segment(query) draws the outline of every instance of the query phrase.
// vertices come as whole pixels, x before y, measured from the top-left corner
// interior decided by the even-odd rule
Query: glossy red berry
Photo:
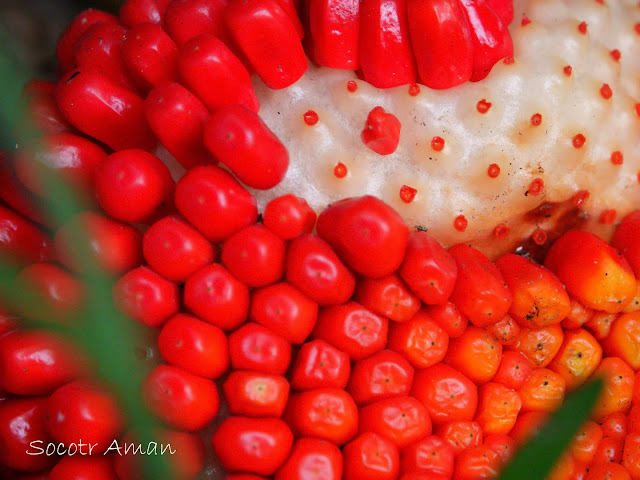
[[[145,325],[152,327],[158,327],[178,311],[180,302],[178,288],[176,284],[164,278],[146,266],[142,266],[130,271],[117,281],[113,288],[114,302],[119,311]]]
[[[160,25],[151,23],[142,23],[134,26],[127,31],[122,47],[122,58],[129,74],[138,89],[145,93],[161,83],[167,81],[176,81],[177,75],[178,47]]]
[[[195,375],[179,368],[167,365],[158,365],[145,379],[142,386],[143,399],[148,408],[165,423],[171,427],[190,432],[199,430],[213,420],[218,412],[219,404],[219,396],[217,388],[213,381]]]
[[[143,221],[155,212],[164,202],[168,202],[174,189],[174,183],[169,170],[159,158],[143,150],[137,149],[128,149],[116,152],[110,155],[97,167],[96,174],[95,193],[100,205],[107,214],[118,220],[135,223]]]
[[[201,166],[190,169],[177,184],[175,194],[175,204],[182,216],[198,229],[206,238],[213,242],[223,241],[242,228],[255,223],[258,215],[255,198],[235,180],[231,174],[220,168],[213,166]]]
[[[204,144],[218,161],[226,165],[242,183],[250,187],[258,189],[269,189],[275,187],[284,177],[289,165],[289,155],[287,150],[280,140],[269,128],[255,112],[244,106],[235,104],[222,107],[215,111],[207,122],[204,132]]]
[[[157,221],[146,231],[143,237],[143,254],[150,267],[172,282],[183,283],[194,273],[201,268],[209,264],[215,259],[215,247],[194,228],[178,216],[168,216]]]
[[[307,61],[296,26],[289,15],[278,0],[231,0],[224,12],[225,23],[232,37],[247,59],[253,69],[269,88],[278,89],[290,86],[302,76],[307,68]]]
[[[237,104],[242,105],[255,112],[259,110],[259,102],[254,91],[247,69],[225,44],[222,40],[211,34],[204,34],[191,39],[181,46],[178,63],[179,78],[182,84],[195,94],[211,112],[223,107]]]
[[[317,229],[319,236],[327,240],[349,267],[368,277],[379,278],[393,273],[402,263],[409,234],[409,230],[402,218],[394,209],[377,198],[366,196],[343,199],[331,205],[318,216]],[[372,262],[372,257],[379,260]]]
[[[314,228],[317,215],[304,198],[298,197],[291,194],[287,194],[273,199],[266,205],[263,215],[263,224],[277,235],[284,240],[292,239],[304,233],[310,233]]]
[[[304,342],[314,328],[318,312],[318,304],[309,298],[289,283],[282,282],[254,290],[251,295],[250,319],[265,326],[281,336],[291,343],[300,344]]]
[[[246,321],[249,310],[249,291],[247,287],[230,274],[228,270],[220,264],[212,264],[202,268],[189,277],[185,283],[183,300],[186,307],[198,317],[226,331],[233,330]]]
[[[57,95],[58,106],[67,120],[82,132],[104,143],[115,150],[131,148],[151,149],[156,146],[157,141],[145,118],[142,98],[116,83],[96,69],[85,68],[74,70],[62,77],[58,84]]]
[[[164,324],[158,336],[158,348],[163,358],[170,364],[200,376],[214,379],[220,377],[228,369],[230,361],[227,337],[221,329],[188,314],[180,313],[171,318]]]
[[[246,227],[232,235],[223,245],[221,258],[223,263],[235,277],[249,287],[263,287],[281,280],[284,273],[285,257],[285,242],[263,225],[257,224]]]

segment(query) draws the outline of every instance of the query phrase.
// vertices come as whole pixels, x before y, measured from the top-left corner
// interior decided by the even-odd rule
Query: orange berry
[[[591,233],[583,231],[572,230],[562,235],[550,249],[545,260],[545,266],[555,273],[565,286],[568,293],[585,305],[589,307],[611,313],[623,310],[632,300],[637,290],[636,280],[629,264],[619,252],[602,240]]]
[[[608,357],[603,359],[594,373],[594,377],[601,377],[604,382],[604,386],[591,416],[597,421],[602,419],[608,415],[619,412],[627,412],[631,405],[634,381],[634,373],[630,366],[623,360],[618,357]]]
[[[509,312],[522,327],[529,328],[541,328],[561,322],[570,312],[570,300],[563,285],[555,274],[543,267],[522,256],[511,254],[507,254],[497,259],[495,263],[502,274],[512,294],[512,302]]]
[[[530,410],[552,412],[561,406],[564,399],[566,388],[566,383],[563,377],[549,369],[543,368],[538,368],[533,371],[520,389],[519,393],[522,399],[522,411],[532,411]]]
[[[586,381],[596,369],[602,358],[602,348],[595,338],[587,331],[581,328],[574,330],[566,331],[564,335],[564,339],[558,352],[548,367],[560,375],[565,379],[568,391],[572,391]]]
[[[607,356],[613,356],[622,358],[627,363],[635,370],[640,369],[640,312],[635,312],[620,315],[612,324],[609,335],[602,342],[604,351]]]

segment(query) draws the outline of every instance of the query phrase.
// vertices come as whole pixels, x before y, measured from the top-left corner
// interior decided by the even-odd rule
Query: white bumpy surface
[[[463,242],[487,244],[495,226],[502,222],[512,227],[511,235],[528,235],[536,226],[517,227],[521,215],[543,203],[567,201],[577,190],[588,190],[591,195],[583,208],[592,218],[588,227],[606,237],[608,230],[597,222],[604,209],[616,208],[618,219],[640,205],[640,119],[634,107],[640,100],[640,36],[634,27],[640,20],[640,8],[636,0],[515,0],[515,17],[510,27],[514,43],[514,63],[498,62],[486,79],[447,90],[432,90],[423,86],[418,96],[409,96],[407,86],[386,90],[376,89],[349,72],[311,66],[300,82],[286,89],[273,92],[256,79],[256,88],[262,104],[260,115],[287,146],[292,160],[285,181],[268,192],[255,192],[261,207],[272,197],[291,192],[303,197],[317,210],[343,197],[373,194],[387,201],[412,225],[426,226],[444,246]],[[359,137],[369,111],[379,104],[402,121],[399,147],[395,153],[383,157],[366,148]],[[538,177],[544,180],[545,190],[538,196],[524,195],[531,181]],[[408,204],[400,200],[399,191],[403,184],[418,190],[414,200]],[[469,220],[464,234],[453,229],[454,218],[462,213]],[[303,122],[303,113],[311,109],[318,113],[319,122],[312,127]],[[338,161],[348,167],[348,176],[339,179],[332,173]],[[445,139],[445,149],[438,153],[430,147],[434,135]],[[587,138],[584,147],[575,149],[571,139],[581,132]],[[475,106],[482,98],[493,105],[486,114],[480,114]],[[624,165],[612,165],[611,153],[618,150],[624,153]],[[486,172],[491,163],[499,164],[502,173],[491,179]],[[605,82],[612,88],[613,96],[607,100],[599,92]],[[533,126],[530,118],[537,113],[542,114],[542,125]],[[348,92],[347,81],[357,79],[358,91]],[[622,53],[618,63],[610,53],[615,48]],[[587,22],[587,34],[580,33],[577,25]],[[563,72],[566,65],[573,67],[570,77]],[[523,15],[532,22],[521,27]]]

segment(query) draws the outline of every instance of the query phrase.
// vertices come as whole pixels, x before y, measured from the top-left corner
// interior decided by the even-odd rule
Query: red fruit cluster
[[[196,433],[216,422],[210,445],[229,479],[249,478],[302,479],[314,475],[345,480],[437,478],[471,479],[494,478],[516,449],[562,404],[565,395],[592,377],[604,377],[606,388],[594,411],[555,470],[554,478],[592,478],[602,470],[617,478],[640,478],[640,405],[635,378],[640,366],[640,304],[638,291],[640,210],[623,219],[610,245],[587,232],[569,231],[553,244],[543,266],[519,255],[507,254],[493,262],[477,250],[463,244],[446,249],[425,231],[411,231],[393,209],[371,195],[334,202],[317,217],[304,200],[291,195],[276,198],[266,206],[260,223],[254,197],[225,171],[213,165],[192,168],[176,185],[173,199],[177,212],[153,221],[143,234],[131,225],[89,211],[68,221],[85,225],[94,260],[117,276],[113,290],[115,304],[126,316],[157,330],[157,347],[164,362],[151,371],[140,388],[145,404],[168,429],[157,435],[182,451],[174,460],[177,478],[194,479],[204,466],[206,449]],[[134,456],[70,455],[83,442],[102,454],[114,439],[131,442],[115,400],[101,386],[84,381],[72,348],[53,334],[18,327],[18,319],[3,315],[0,349],[0,443],[8,447],[0,455],[0,464],[18,473],[51,470],[49,478],[72,478],[90,470],[96,478],[128,480],[138,476]],[[82,300],[82,268],[64,247],[71,225],[60,226],[42,264],[38,227],[7,209],[19,222],[19,232],[34,248],[5,241],[4,250],[19,252],[28,264],[20,274],[43,294],[49,315],[25,305],[19,315],[39,321],[71,319]],[[55,456],[29,456],[27,452],[50,443],[58,447]],[[29,427],[14,430],[15,421]],[[220,417],[222,402],[229,413]]]
[[[305,47],[311,59],[323,66],[335,68],[357,70],[366,81],[379,88],[387,88],[420,82],[431,88],[450,88],[470,80],[478,81],[486,77],[496,62],[513,54],[512,41],[507,27],[513,18],[513,0],[362,0],[305,0],[301,10],[307,34],[304,39]]]

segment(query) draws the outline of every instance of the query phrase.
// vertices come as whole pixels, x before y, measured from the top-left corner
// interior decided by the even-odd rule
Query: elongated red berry
[[[203,138],[204,126],[209,117],[209,112],[202,102],[192,93],[181,85],[173,82],[167,82],[158,85],[149,93],[144,103],[145,116],[152,130],[163,145],[179,163],[188,169],[196,165],[216,162],[204,145]]]
[[[125,67],[121,53],[125,32],[124,28],[120,25],[107,22],[97,22],[86,30],[76,41],[73,47],[74,68],[87,69],[95,69],[109,78],[113,82],[128,89],[133,89],[134,85]]]
[[[473,70],[473,52],[471,32],[463,7],[458,0],[407,0],[410,34],[420,80],[428,87],[441,89],[453,87],[470,80]]]
[[[115,150],[133,148],[152,149],[156,144],[156,140],[145,119],[142,99],[134,93],[119,86],[96,70],[88,69],[77,69],[63,76],[58,84],[57,101],[60,109],[69,122],[84,133],[99,140]]]
[[[583,231],[571,230],[561,236],[552,246],[545,260],[545,266],[555,273],[566,288],[567,292],[587,307],[611,313],[619,312],[630,303],[637,290],[637,283],[631,267],[625,258],[615,249],[602,240],[591,233]]]
[[[399,270],[400,275],[414,293],[425,303],[431,305],[444,305],[452,292],[455,284],[458,272],[456,263],[449,253],[428,233],[421,231],[416,231],[410,233],[403,262]]]
[[[359,56],[361,69],[365,80],[374,86],[380,88],[387,88],[414,83],[417,77],[415,62],[411,46],[407,13],[406,0],[363,0],[361,4],[361,14],[359,40]]]
[[[127,27],[132,27],[139,24],[146,23],[161,25],[168,5],[171,0],[126,0],[119,9],[119,19],[122,24]]]
[[[37,128],[44,134],[54,134],[64,132],[74,132],[75,130],[62,114],[59,109],[56,101],[55,86],[56,84],[52,82],[54,87],[52,91],[28,91],[28,83],[25,89],[23,95],[26,101],[26,105],[29,119],[33,124]]]
[[[492,8],[494,12],[498,14],[505,25],[508,26],[513,19],[514,13],[513,0],[485,0],[485,3]]]
[[[29,220],[42,225],[49,225],[52,223],[50,219],[44,202],[38,197],[26,189],[18,179],[13,168],[14,160],[8,156],[4,157],[0,151],[0,198],[10,207],[15,211]]]
[[[82,273],[89,271],[97,265],[102,268],[109,274],[121,274],[141,264],[142,256],[141,240],[142,234],[132,226],[114,220],[95,212],[84,211],[73,217],[58,229],[54,238],[54,244],[58,260],[69,268],[77,272]],[[78,254],[78,250],[76,246],[81,238],[85,242],[90,258],[87,259]]]
[[[15,212],[4,206],[0,206],[0,255],[7,260],[7,256],[13,261],[20,263],[30,263],[34,262],[47,261],[53,259],[52,242],[50,238],[34,224],[30,222]]]
[[[307,69],[307,60],[294,24],[290,17],[280,5],[278,0],[231,0],[224,13],[225,22],[232,37],[250,63],[252,67],[268,87],[275,89],[285,88],[297,81]]]
[[[381,155],[388,155],[394,152],[397,148],[399,141],[401,126],[400,122],[396,116],[387,112],[380,106],[376,106],[368,115],[364,128],[361,133],[361,138],[364,144],[372,150]]]
[[[224,43],[213,35],[205,34],[192,39],[181,47],[178,65],[179,76],[183,84],[191,91],[198,96],[205,106],[212,112],[224,106],[241,104],[256,112],[259,110],[259,102],[254,91],[248,71],[242,63]]]
[[[492,325],[500,321],[509,310],[512,300],[512,296],[498,268],[481,252],[467,245],[459,244],[449,249],[449,252],[456,262],[459,271],[453,292],[450,299],[469,320],[474,326],[483,327]]]
[[[109,13],[95,9],[87,9],[77,15],[62,33],[58,40],[56,47],[56,55],[59,72],[63,73],[68,71],[74,67],[73,48],[76,41],[86,30],[96,23],[103,22],[114,25],[118,25],[118,19],[113,15]]]
[[[357,70],[359,66],[359,40],[360,0],[305,0],[305,11],[308,17],[308,33],[305,39],[307,43],[307,51],[312,59],[323,66],[335,68]]]
[[[178,47],[160,26],[152,23],[144,23],[135,26],[128,30],[122,46],[122,58],[125,66],[135,85],[141,92],[147,92],[155,86],[165,81],[176,81],[177,74]]]
[[[507,28],[507,24],[503,22],[498,14],[486,3],[482,0],[460,0],[465,11],[470,27],[473,50],[473,69],[470,81],[478,81],[486,77],[495,63],[502,59],[513,55],[513,47],[510,34]]]
[[[258,189],[268,189],[277,185],[285,176],[289,163],[288,151],[279,139],[267,126],[256,113],[242,105],[231,105],[220,109],[213,113],[205,126],[204,141],[206,146],[216,159],[223,163],[247,186]]]
[[[48,190],[46,180],[54,172],[59,174],[74,187],[88,194],[93,189],[96,169],[107,157],[106,153],[99,145],[84,137],[70,133],[60,133],[42,138],[41,147],[32,157],[26,153],[16,155],[14,165],[16,175],[21,182],[25,186],[32,192],[43,198],[52,198]]]
[[[163,27],[178,45],[182,45],[188,41],[202,34],[206,34],[213,35],[228,44],[229,37],[228,32],[224,24],[223,15],[224,10],[228,4],[228,0],[171,0],[166,10]]]

